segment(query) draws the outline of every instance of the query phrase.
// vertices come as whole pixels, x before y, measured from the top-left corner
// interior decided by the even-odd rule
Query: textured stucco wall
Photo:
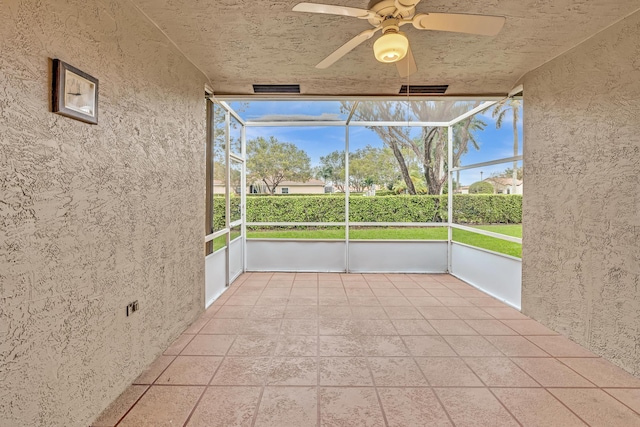
[[[86,426],[202,311],[204,279],[203,249],[205,104],[202,91],[206,80],[128,0],[80,1],[1,0],[0,5],[0,426]],[[93,126],[50,113],[50,62],[55,56],[100,79],[99,125]],[[127,318],[125,312],[126,303],[138,299],[141,311]]]
[[[527,192],[524,201],[524,227],[522,308],[525,313],[601,355],[635,375],[640,375],[640,13],[636,13],[526,76],[524,80],[526,103],[524,123]]]

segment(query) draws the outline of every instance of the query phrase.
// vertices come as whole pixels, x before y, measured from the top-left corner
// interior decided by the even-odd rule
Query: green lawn
[[[371,227],[367,228],[350,228],[350,239],[355,240],[447,240],[447,227],[423,227],[419,228],[403,227]],[[313,229],[295,229],[249,230],[246,238],[297,239],[305,239],[312,240],[316,239],[343,240],[345,236],[344,228],[332,228],[326,229],[317,228]],[[486,236],[463,230],[453,229],[453,236],[454,241],[521,258],[521,245],[517,243]],[[481,229],[515,237],[522,237],[522,227],[520,223],[515,225],[483,225],[474,227]],[[226,239],[222,236],[214,241],[214,250],[224,247]],[[240,233],[232,233],[232,239],[236,238]]]
[[[478,234],[464,230],[453,229],[453,241],[462,243],[521,258],[522,248],[521,244]],[[522,224],[516,225],[494,225],[476,226],[473,228],[478,228],[483,230],[490,231],[515,237],[522,237]]]
[[[391,228],[391,227],[377,227],[373,228],[350,228],[350,239],[355,240],[372,240],[376,239],[389,240],[447,240],[447,229],[443,227],[418,228],[402,227]],[[291,229],[287,230],[271,230],[247,231],[247,238],[302,239],[330,239],[341,240],[345,238],[345,233],[344,229],[314,229],[310,230],[302,229]]]
[[[226,235],[225,235],[217,237],[213,241],[213,252],[225,247],[226,245]],[[232,229],[230,236],[230,240],[232,241],[241,235],[240,231],[236,231],[235,229]]]

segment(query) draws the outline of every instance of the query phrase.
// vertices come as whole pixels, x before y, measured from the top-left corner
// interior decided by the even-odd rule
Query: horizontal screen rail
[[[493,232],[480,229],[472,227],[455,224],[451,224],[452,228],[471,232],[491,237],[516,243],[522,244],[522,239],[515,237]]]
[[[223,236],[229,233],[229,229],[223,229],[205,236],[205,243],[209,242],[221,236]]]
[[[449,171],[453,172],[471,169],[493,165],[512,162],[516,161],[520,161],[523,159],[522,155],[490,161],[478,163],[453,168]]]

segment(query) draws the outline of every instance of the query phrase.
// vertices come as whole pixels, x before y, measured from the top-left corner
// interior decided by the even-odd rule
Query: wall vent
[[[278,84],[274,85],[262,84],[254,84],[253,89],[255,94],[289,94],[293,93],[298,94],[300,93],[300,84]]]
[[[448,85],[402,85],[399,94],[407,94],[407,87],[409,94],[423,95],[444,94],[448,88]]]

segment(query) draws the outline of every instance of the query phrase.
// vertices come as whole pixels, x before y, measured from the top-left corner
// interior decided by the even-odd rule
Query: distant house
[[[469,194],[469,186],[462,186],[457,189],[456,189],[455,193],[460,194]]]
[[[283,181],[276,187],[275,194],[325,194],[325,182],[315,179],[311,179],[305,182],[287,181]],[[265,184],[263,183],[254,183],[249,186],[248,193],[259,194],[268,194],[269,192]]]
[[[517,194],[522,195],[523,193],[523,180],[516,180],[515,193],[513,191],[513,178],[509,177],[491,177],[484,180],[486,182],[490,183],[494,188],[494,194]]]

